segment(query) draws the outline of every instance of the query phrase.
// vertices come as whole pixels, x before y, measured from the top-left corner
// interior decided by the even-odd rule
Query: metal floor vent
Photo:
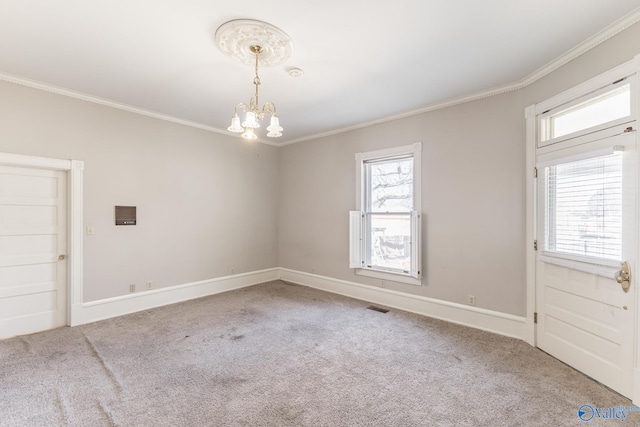
[[[385,309],[375,306],[372,305],[367,307],[367,309],[368,309],[382,313],[386,313],[390,310]]]

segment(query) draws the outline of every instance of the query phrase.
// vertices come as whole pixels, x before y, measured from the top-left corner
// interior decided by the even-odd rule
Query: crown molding
[[[19,85],[40,90],[47,92],[72,98],[105,106],[137,114],[174,123],[211,132],[236,138],[240,137],[236,134],[204,124],[183,119],[149,110],[144,109],[104,98],[99,97],[53,85],[4,73],[0,73],[0,80]],[[269,141],[257,140],[261,143],[274,146],[279,145]]]
[[[640,8],[637,8],[609,26],[568,51],[564,54],[525,77],[519,81],[434,104],[415,110],[331,131],[288,141],[278,145],[283,146],[334,135],[421,114],[498,95],[525,88],[533,83],[594,48],[631,26],[640,21]]]
[[[258,139],[256,142],[276,147],[281,147],[297,143],[326,137],[421,114],[506,93],[526,87],[601,44],[624,30],[640,21],[640,7],[639,7],[554,60],[535,71],[519,81],[434,104],[415,110],[326,132],[316,134],[280,143]],[[8,74],[0,73],[0,80],[49,92],[126,111],[223,135],[239,138],[238,135],[211,126],[140,108],[108,99]]]

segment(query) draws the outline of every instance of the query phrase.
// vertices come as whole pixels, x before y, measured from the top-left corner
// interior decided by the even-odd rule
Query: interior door
[[[636,254],[637,235],[636,227],[637,157],[635,132],[626,132],[580,144],[572,140],[569,147],[547,150],[546,154],[538,155],[538,175],[536,283],[537,343],[539,348],[622,394],[631,398],[633,383],[635,297]],[[628,261],[632,272],[630,282],[617,283],[616,276],[623,261]],[[623,284],[630,287],[625,291]]]
[[[66,236],[66,173],[58,171],[0,166],[0,338],[29,333],[61,326],[66,324]]]

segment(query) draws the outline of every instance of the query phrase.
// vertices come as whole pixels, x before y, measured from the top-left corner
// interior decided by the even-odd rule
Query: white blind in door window
[[[545,167],[545,233],[546,237],[545,251],[612,260],[620,260],[622,243],[622,155],[617,153]]]

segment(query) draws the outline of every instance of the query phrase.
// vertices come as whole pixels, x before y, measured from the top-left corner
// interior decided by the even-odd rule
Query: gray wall
[[[508,94],[333,136],[281,148],[281,199],[279,243],[280,266],[375,286],[381,286],[381,280],[356,276],[348,266],[348,211],[355,209],[355,153],[422,141],[423,270],[425,275],[422,286],[386,282],[388,288],[466,304],[467,294],[475,295],[479,306],[520,315],[524,309],[524,152],[524,126],[521,93],[513,92]]]
[[[146,281],[152,280],[157,288],[193,282],[228,275],[231,268],[238,273],[277,267],[278,149],[262,144],[248,143],[242,140],[0,81],[0,151],[46,157],[84,160],[84,222],[95,227],[95,236],[84,236],[84,301],[90,301],[126,294],[130,283],[136,283],[138,291],[144,290]],[[138,213],[138,226],[116,226],[114,222],[114,205],[136,205]]]
[[[468,294],[475,295],[479,307],[517,315],[525,315],[525,177],[530,171],[525,170],[525,107],[554,95],[631,59],[640,52],[640,25],[637,24],[529,86],[523,89],[436,111],[281,148],[280,190],[282,208],[279,212],[279,265],[283,267],[380,287],[382,281],[355,275],[348,267],[348,211],[355,208],[355,153],[423,141],[422,169],[423,259],[425,276],[422,287],[387,282],[385,286],[395,290],[465,304]]]
[[[128,293],[128,285],[135,282],[140,290],[149,279],[158,288],[228,275],[278,266],[380,287],[380,281],[355,275],[348,267],[347,212],[355,207],[355,153],[422,141],[424,286],[386,283],[391,289],[465,304],[468,293],[476,296],[478,307],[519,315],[525,314],[525,174],[524,107],[554,95],[630,59],[640,52],[640,25],[634,26],[524,89],[359,130],[279,148],[269,147],[0,81],[0,152],[85,160],[84,223],[95,227],[95,236],[85,236],[85,302]],[[137,205],[139,225],[132,227],[113,226],[113,205]]]

